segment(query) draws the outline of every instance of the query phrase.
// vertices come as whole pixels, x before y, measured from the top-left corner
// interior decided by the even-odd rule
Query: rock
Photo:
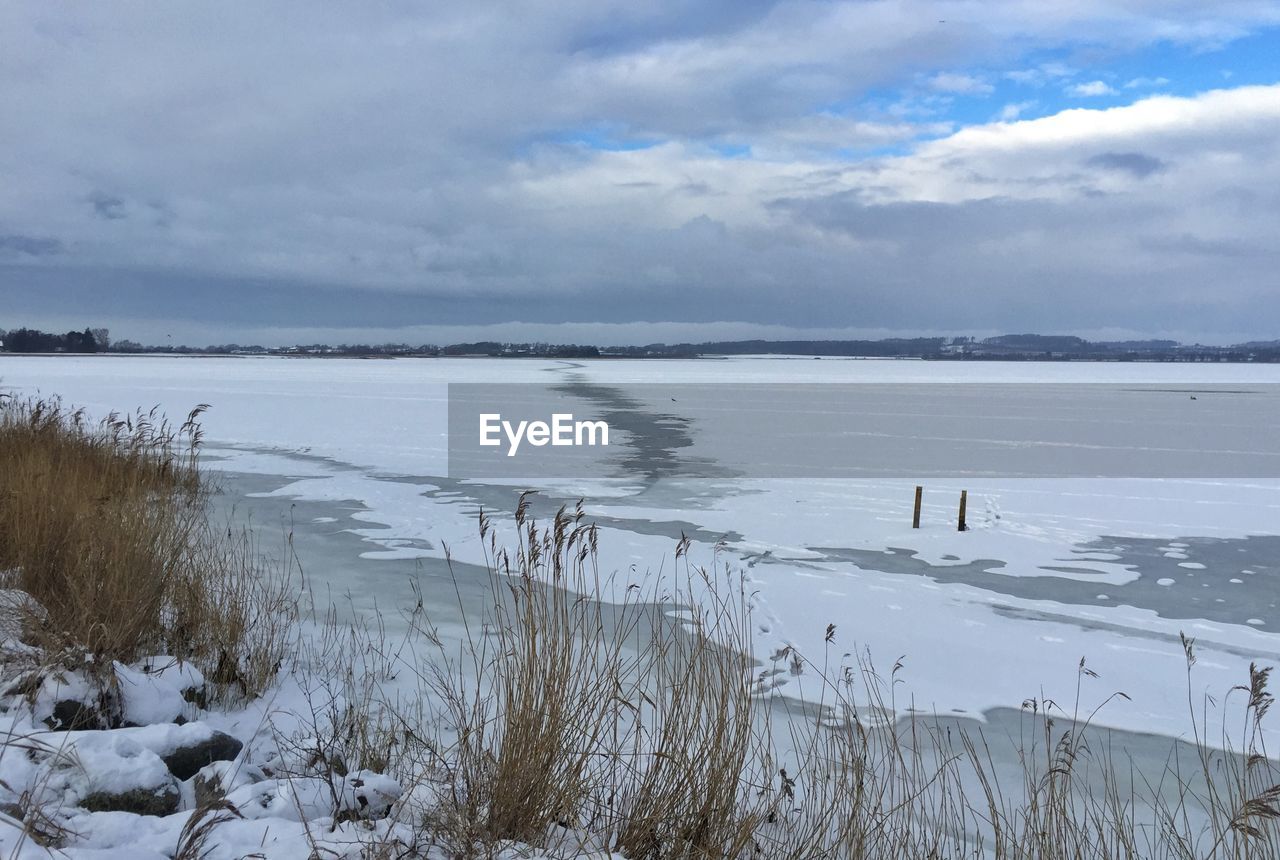
[[[208,780],[197,774],[193,783],[193,801],[195,809],[202,809],[208,807],[221,800],[227,795],[222,783],[217,780]]]
[[[60,805],[95,811],[121,811],[144,815],[166,815],[176,811],[181,797],[179,785],[158,754],[136,741],[133,736],[139,729],[72,732],[63,747],[46,755],[35,778],[52,798],[61,795]]]
[[[161,757],[171,774],[179,780],[184,781],[193,777],[203,768],[217,761],[230,761],[236,758],[243,746],[242,742],[227,734],[219,731],[215,731],[206,740],[187,746],[179,746],[169,753]]]
[[[137,788],[115,793],[103,791],[94,792],[82,798],[79,805],[90,812],[108,812],[113,811],[128,812],[140,815],[162,816],[172,814],[178,810],[180,794],[176,783],[156,788]]]
[[[52,709],[52,715],[43,721],[51,730],[62,731],[72,731],[107,728],[109,727],[98,709],[86,703],[72,699],[64,699],[55,703]]]
[[[300,776],[291,778],[270,779],[254,784],[240,787],[228,793],[225,800],[235,808],[243,818],[251,820],[266,818],[281,818],[292,821],[308,821],[334,814],[334,787],[321,778]]]
[[[199,686],[190,686],[181,690],[180,693],[184,701],[195,706],[201,710],[207,710],[209,706],[207,688],[203,684]]]
[[[338,788],[338,808],[335,812],[335,821],[374,820],[389,816],[393,805],[403,793],[403,788],[392,778],[367,770],[361,770],[346,776]]]
[[[367,771],[358,771],[346,777],[334,780],[311,776],[298,776],[266,780],[229,791],[225,798],[245,819],[280,818],[293,821],[310,821],[320,818],[330,818],[338,822],[375,820],[387,817],[402,794],[402,787],[392,778]]]
[[[179,718],[188,719],[208,701],[196,694],[204,685],[203,676],[190,663],[180,663],[174,658],[159,656],[130,665],[115,664],[116,683],[122,698],[124,719],[129,724],[140,726],[174,722]]]
[[[260,769],[250,764],[227,761],[217,761],[205,767],[194,777],[192,786],[193,790],[194,804],[197,809],[209,806],[226,797],[228,793],[242,787],[257,784],[266,778]]]
[[[64,655],[59,666],[41,671],[30,683],[24,698],[29,704],[33,718],[54,731],[79,731],[117,728],[122,724],[120,695],[102,674],[102,667],[94,665],[91,660],[82,656]]]
[[[196,775],[193,779],[193,799],[195,808],[199,809],[210,806],[214,803],[225,798],[228,789],[223,782],[219,773],[205,774],[207,768]]]

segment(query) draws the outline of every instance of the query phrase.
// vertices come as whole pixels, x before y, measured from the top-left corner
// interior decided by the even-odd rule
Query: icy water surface
[[[1002,572],[1007,562],[984,558],[962,563],[950,560],[935,564],[922,559],[911,549],[892,546],[880,551],[833,547],[811,547],[828,562],[849,562],[861,568],[900,574],[926,576],[939,583],[962,583],[1008,596],[1086,606],[1118,603],[1149,610],[1169,619],[1202,619],[1231,624],[1245,624],[1269,631],[1280,630],[1280,536],[1263,535],[1232,538],[1182,537],[1170,540],[1109,536],[1072,548],[1059,565],[1043,565],[1041,576],[1010,576]],[[1109,562],[1137,571],[1137,577],[1122,584],[1097,583],[1102,574],[1085,565],[1101,555]]]

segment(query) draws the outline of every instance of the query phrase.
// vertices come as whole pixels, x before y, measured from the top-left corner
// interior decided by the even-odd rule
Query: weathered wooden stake
[[[958,523],[958,531],[962,532],[967,530],[966,519],[967,497],[967,490],[962,490],[960,497]]]
[[[923,487],[918,485],[915,488],[914,511],[913,510],[912,528],[917,530],[920,526],[920,522]]]

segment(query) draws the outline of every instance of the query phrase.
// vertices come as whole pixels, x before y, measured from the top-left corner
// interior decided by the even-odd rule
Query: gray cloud
[[[0,235],[0,255],[9,252],[14,255],[20,255],[33,258],[57,255],[64,251],[62,243],[54,238],[29,236],[16,234]]]
[[[1127,172],[1136,177],[1143,178],[1165,169],[1167,165],[1159,159],[1137,152],[1106,152],[1094,156],[1086,160],[1087,165],[1100,168]]]
[[[1216,7],[1187,0],[1117,0],[1105,16],[1083,3],[1049,18],[1021,0],[972,5],[960,16],[950,3],[630,2],[367,4],[352,6],[232,1],[220,5],[124,3],[67,10],[54,4],[14,4],[0,11],[0,113],[34,118],[13,126],[0,153],[0,224],[21,225],[21,234],[0,237],[0,295],[6,308],[36,317],[74,308],[114,318],[198,320],[233,332],[254,325],[309,327],[737,320],[754,325],[896,328],[1009,326],[1216,326],[1225,331],[1280,324],[1280,304],[1260,227],[1280,214],[1274,95],[1169,126],[1128,113],[1042,134],[987,141],[995,133],[849,108],[878,87],[911,87],[944,71],[953,91],[974,62],[1018,66],[1032,47],[1086,43],[1121,48],[1165,39],[1209,46],[1278,20],[1274,3],[1243,0]],[[1239,253],[1186,253],[1175,268],[1161,242]],[[845,151],[889,148],[903,154],[850,162]]]
[[[89,194],[87,199],[96,215],[100,218],[107,220],[118,220],[126,217],[125,202],[122,198],[95,190]]]

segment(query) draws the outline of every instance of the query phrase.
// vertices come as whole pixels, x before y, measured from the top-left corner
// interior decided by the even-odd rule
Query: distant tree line
[[[55,352],[76,353],[94,353],[107,351],[111,344],[108,330],[104,328],[86,328],[82,332],[70,331],[63,334],[51,333],[29,328],[20,328],[7,331],[0,330],[0,350],[15,353],[51,353]]]
[[[604,350],[605,354],[632,357],[684,357],[696,355],[725,355],[779,354],[812,356],[907,357],[930,357],[940,355],[942,346],[948,341],[945,337],[869,340],[797,340],[777,341],[755,340],[673,344],[651,344],[644,346],[626,346],[610,347]]]
[[[405,357],[466,356],[560,358],[681,358],[701,356],[782,355],[821,357],[871,357],[940,360],[1058,360],[1209,362],[1280,362],[1280,341],[1256,341],[1230,346],[1184,345],[1172,340],[1089,341],[1074,335],[1009,334],[981,339],[965,336],[953,337],[890,338],[878,340],[755,340],[600,347],[594,345],[487,341],[460,343],[443,346],[396,343],[372,344],[310,344],[279,347],[230,343],[203,347],[180,345],[148,346],[129,340],[112,341],[106,328],[89,328],[58,335],[24,327],[6,332],[0,329],[0,351],[31,353],[91,353],[95,352],[228,355],[270,355],[332,357]]]
[[[754,340],[608,347],[601,350],[603,356],[650,358],[671,358],[701,356],[780,355],[823,357],[913,358],[929,360],[1086,361],[1243,362],[1280,362],[1280,341],[1261,341],[1229,346],[1184,345],[1171,340],[1092,341],[1073,336],[1017,334],[978,339],[971,337],[891,338],[879,340],[798,340],[776,341]]]

